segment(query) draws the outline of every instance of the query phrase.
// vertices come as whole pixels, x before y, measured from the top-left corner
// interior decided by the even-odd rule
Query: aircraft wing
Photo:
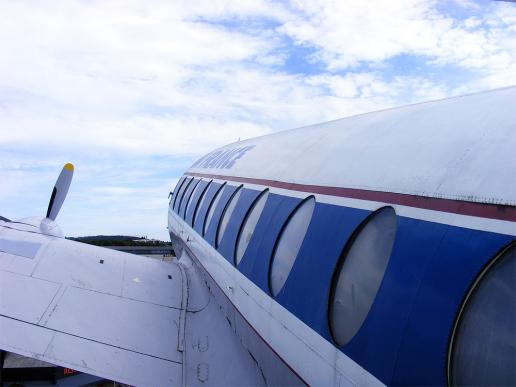
[[[43,233],[35,224],[0,220],[0,349],[28,356],[84,372],[134,385],[177,385],[182,383],[183,345],[185,306],[183,269],[175,263],[160,261],[76,242]]]
[[[172,385],[297,385],[301,384],[380,385],[379,381],[352,360],[340,353],[300,321],[293,319],[287,310],[271,303],[267,295],[242,280],[240,273],[226,270],[224,260],[212,259],[211,247],[194,234],[176,247],[180,261],[164,262],[67,240],[55,220],[68,192],[73,173],[73,165],[67,163],[58,178],[51,195],[46,217],[10,221],[4,218],[0,219],[0,350],[5,350],[131,385],[167,386]],[[184,231],[177,229],[173,234],[177,242]]]

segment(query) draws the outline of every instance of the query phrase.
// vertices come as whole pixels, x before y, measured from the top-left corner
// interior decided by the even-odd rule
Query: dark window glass
[[[383,278],[391,253],[396,233],[397,219],[393,207],[385,207],[371,214],[359,227],[348,243],[340,260],[332,287],[332,293],[330,298],[329,319],[331,331],[334,339],[339,346],[344,345],[350,341],[362,325],[372,305]]]
[[[514,243],[492,261],[473,285],[459,314],[457,325],[452,340],[450,355],[451,366],[449,368],[452,385],[503,386],[516,386],[516,244]]]

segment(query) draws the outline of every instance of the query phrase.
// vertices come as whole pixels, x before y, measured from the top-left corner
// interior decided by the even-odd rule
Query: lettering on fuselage
[[[194,163],[191,168],[219,169],[229,169],[233,167],[238,159],[240,159],[246,153],[251,149],[255,147],[255,145],[251,145],[238,148],[220,151],[214,151],[203,157]]]

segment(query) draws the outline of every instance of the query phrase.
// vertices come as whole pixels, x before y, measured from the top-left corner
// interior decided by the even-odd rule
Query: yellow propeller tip
[[[74,167],[73,164],[69,163],[67,163],[66,165],[65,163],[64,169],[69,170],[67,171],[72,171],[72,172],[74,171]]]

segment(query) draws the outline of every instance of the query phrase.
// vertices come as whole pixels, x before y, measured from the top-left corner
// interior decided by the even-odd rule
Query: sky
[[[184,171],[200,156],[222,145],[242,139],[385,108],[507,86],[516,84],[516,3],[466,0],[284,1],[245,0],[169,1],[0,1],[0,215],[12,219],[45,215],[53,185],[64,163],[75,164],[74,180],[57,221],[67,236],[121,234],[167,239],[167,197]]]

